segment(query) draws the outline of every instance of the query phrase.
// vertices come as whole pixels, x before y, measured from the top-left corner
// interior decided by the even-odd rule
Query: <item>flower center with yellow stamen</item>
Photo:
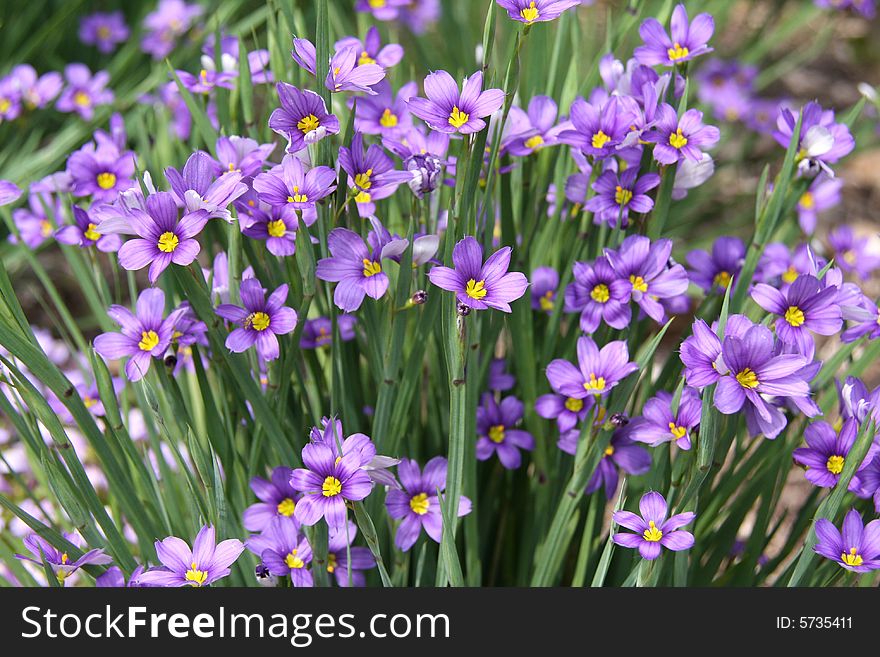
[[[115,174],[111,172],[101,172],[96,177],[96,181],[98,185],[101,189],[107,190],[112,188],[115,186],[117,179]]]
[[[340,494],[342,487],[341,482],[335,476],[327,476],[322,484],[322,493],[324,497],[332,497]]]
[[[200,74],[199,76],[202,82],[202,84],[207,84],[208,82],[207,77],[208,79],[208,71],[205,69],[201,69]]]
[[[450,114],[448,121],[449,124],[456,128],[458,128],[465,124],[469,119],[469,114],[460,110],[457,106],[454,106]]]
[[[603,455],[605,457],[612,457],[615,452],[615,450],[613,446],[610,445],[604,450]]]
[[[488,432],[488,436],[491,441],[497,444],[503,442],[505,438],[505,429],[504,425],[494,425],[489,428]]]
[[[303,134],[307,134],[317,129],[320,125],[318,118],[314,114],[310,114],[301,118],[297,123],[297,127]]]
[[[535,150],[539,148],[544,144],[544,138],[540,135],[535,135],[525,140],[524,145],[527,148],[531,150]]]
[[[375,60],[369,55],[367,51],[362,51],[358,59],[357,65],[360,66],[368,64],[376,64]]]
[[[465,293],[470,297],[477,300],[483,299],[487,293],[484,280],[477,281],[474,279],[470,279],[466,285]]]
[[[805,316],[802,310],[795,306],[789,306],[789,308],[785,311],[784,318],[791,326],[796,328],[799,327],[805,323]]]
[[[724,289],[728,287],[732,278],[730,273],[726,271],[719,271],[715,276],[713,280],[714,284]]]
[[[582,384],[585,390],[598,394],[605,390],[606,386],[606,382],[604,377],[598,377],[598,379],[594,373],[590,373],[589,380]]]
[[[604,147],[611,139],[610,137],[601,130],[594,134],[591,140],[591,144],[593,148],[600,149]]]
[[[6,98],[0,98],[0,114],[5,113],[10,109],[11,105],[11,101]]]
[[[97,28],[97,35],[100,39],[105,40],[110,37],[110,30],[107,26],[103,25]]]
[[[675,132],[670,134],[669,139],[669,145],[677,149],[681,149],[688,143],[688,139],[682,134],[681,128],[677,128]]]
[[[551,289],[539,298],[539,305],[543,311],[549,312],[553,310],[554,306],[554,293]]]
[[[86,408],[91,408],[96,405],[97,401],[97,400],[87,395],[83,397],[83,404],[84,404]]]
[[[252,328],[257,331],[263,331],[269,328],[270,322],[270,318],[268,314],[262,311],[258,311],[252,313],[246,317],[244,324],[245,328]]]
[[[631,200],[633,195],[632,191],[625,189],[618,185],[615,190],[615,201],[618,205],[622,207],[627,205]]]
[[[166,231],[160,235],[157,244],[159,250],[166,253],[171,253],[176,249],[179,243],[179,239],[177,235],[169,231]]]
[[[687,433],[687,429],[683,426],[677,425],[673,422],[669,422],[668,426],[670,431],[675,438],[680,439],[684,437]]]
[[[270,237],[284,237],[284,235],[287,231],[287,227],[281,219],[277,219],[274,221],[270,221],[266,226],[266,232],[268,232]]]
[[[371,194],[365,191],[360,191],[355,195],[354,200],[357,203],[367,203],[371,202]]]
[[[371,188],[372,184],[371,180],[371,176],[373,172],[373,168],[368,168],[365,172],[356,174],[354,181],[356,185],[362,189],[366,190]]]
[[[806,191],[801,197],[799,203],[801,207],[808,210],[813,208],[815,203],[813,195],[810,191]]]
[[[655,521],[649,521],[649,528],[643,532],[643,537],[646,541],[651,542],[657,542],[661,540],[663,534],[656,526]]]
[[[335,553],[328,554],[328,558],[327,573],[334,573],[335,569],[337,568],[338,562],[337,558]]]
[[[376,9],[385,7],[386,3],[387,0],[369,0],[369,3],[370,7]]]
[[[582,399],[574,398],[569,396],[564,403],[564,407],[569,411],[574,413],[578,413],[583,409],[584,403]]]
[[[387,128],[392,128],[397,126],[398,122],[398,117],[394,114],[392,112],[390,108],[386,108],[383,112],[379,120],[380,125]]]
[[[788,284],[793,283],[797,279],[799,274],[795,269],[793,265],[790,265],[782,275],[781,277],[783,281]]]
[[[608,286],[603,283],[595,285],[590,294],[591,298],[598,303],[606,303],[610,298],[610,291]]]
[[[857,255],[853,249],[848,249],[842,254],[842,258],[848,265],[855,265],[857,259]]]
[[[757,387],[759,383],[756,373],[749,368],[746,368],[735,375],[736,381],[743,387],[749,389],[753,389]]]
[[[91,101],[90,96],[86,93],[82,91],[77,91],[74,95],[73,99],[75,104],[81,107],[86,107],[90,105]]]
[[[153,329],[148,331],[142,331],[141,339],[138,343],[138,347],[143,351],[149,352],[156,348],[159,343],[159,336]]]
[[[376,275],[382,272],[381,266],[379,262],[370,260],[365,258],[362,262],[363,262],[363,275],[368,278]]]
[[[667,54],[670,60],[671,61],[676,62],[681,60],[685,58],[689,55],[689,50],[687,47],[683,47],[677,42],[675,42],[672,48],[667,48]]]
[[[412,511],[418,515],[424,515],[428,512],[430,504],[426,493],[419,493],[411,498],[409,504]]]
[[[841,553],[841,559],[846,565],[853,566],[858,566],[862,565],[863,561],[862,556],[858,554],[858,550],[855,546],[849,549],[849,553]]]
[[[93,241],[97,241],[101,237],[100,233],[96,231],[96,224],[92,223],[89,223],[86,230],[83,232],[85,238]]]
[[[52,234],[53,230],[52,224],[47,220],[43,219],[40,223],[40,229],[42,237],[48,237]]]
[[[299,569],[304,568],[305,564],[303,560],[297,556],[298,550],[294,548],[284,559],[285,564],[291,569]]]
[[[539,12],[534,1],[531,1],[528,7],[521,9],[520,15],[526,23],[531,23],[535,21],[539,16]]]
[[[829,472],[835,475],[839,475],[842,471],[845,463],[845,457],[838,455],[833,455],[828,458],[826,463],[826,467]]]
[[[295,501],[291,498],[286,498],[279,502],[276,508],[278,514],[288,517],[293,516],[295,509]]]
[[[308,202],[308,195],[299,193],[299,186],[293,186],[293,194],[287,197],[287,203],[304,203]]]
[[[631,283],[633,291],[641,292],[644,293],[648,291],[648,286],[643,277],[635,275],[631,275],[629,279]]]
[[[193,562],[190,569],[185,573],[185,580],[190,583],[190,586],[200,586],[204,584],[208,577],[208,572],[205,570],[199,570],[195,562]]]

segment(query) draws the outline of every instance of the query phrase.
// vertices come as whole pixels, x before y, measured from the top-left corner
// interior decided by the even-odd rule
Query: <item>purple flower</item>
[[[196,4],[189,5],[181,0],[160,0],[157,9],[146,16],[143,23],[146,33],[141,42],[142,50],[157,60],[163,59],[174,49],[177,39],[189,29],[195,19],[203,13],[203,8]]]
[[[850,485],[850,490],[860,497],[865,498],[869,498],[873,497],[875,512],[880,513],[880,456],[875,454],[871,460],[865,459],[866,463],[861,466],[854,476]]]
[[[677,514],[667,518],[668,508],[666,500],[659,492],[651,491],[642,496],[639,505],[640,515],[626,511],[615,511],[612,517],[615,523],[636,533],[618,533],[612,536],[614,543],[627,548],[637,548],[643,559],[652,560],[660,556],[661,546],[673,551],[687,550],[693,546],[695,537],[690,533],[679,528],[695,520],[696,514],[692,512]]]
[[[239,172],[243,179],[249,179],[261,172],[263,164],[276,147],[274,143],[259,144],[256,140],[232,135],[228,137],[219,137],[215,145],[216,159],[212,161],[215,166],[214,175],[219,175],[226,172]]]
[[[138,585],[143,585],[159,587],[206,586],[230,574],[230,565],[236,561],[245,547],[238,539],[229,539],[216,544],[214,527],[208,524],[200,529],[191,549],[187,543],[178,537],[170,536],[155,543],[156,553],[163,567],[152,569],[142,574],[137,580]]]
[[[136,314],[119,305],[111,305],[107,313],[121,328],[121,332],[104,333],[96,337],[94,341],[95,350],[106,359],[113,360],[130,357],[125,367],[126,376],[131,381],[139,381],[149,369],[152,358],[163,358],[170,344],[177,321],[186,312],[186,308],[179,308],[163,319],[165,296],[161,289],[151,288],[141,292],[136,303]]]
[[[554,308],[559,280],[558,272],[553,267],[539,267],[532,272],[531,279],[532,290],[531,290],[532,308],[550,314]]]
[[[580,312],[580,329],[587,334],[594,333],[603,319],[611,328],[622,329],[628,326],[631,319],[631,309],[628,303],[632,286],[630,282],[618,276],[606,259],[601,258],[592,263],[576,262],[573,266],[573,282],[567,286],[565,293],[565,312]]]
[[[355,37],[345,37],[334,44],[335,49],[339,50],[348,47],[354,47],[358,53],[358,66],[369,64],[376,64],[385,69],[391,68],[400,62],[404,54],[402,46],[393,43],[382,46],[379,30],[376,26],[371,26],[367,31],[363,43]]]
[[[93,77],[88,67],[84,64],[74,63],[66,66],[64,74],[67,85],[62,92],[56,104],[56,109],[61,112],[76,112],[85,120],[89,121],[93,118],[95,106],[111,104],[115,99],[112,91],[105,88],[110,78],[108,71],[99,71]]]
[[[358,98],[355,107],[354,129],[365,134],[379,134],[385,137],[395,137],[412,129],[412,121],[407,102],[412,97],[416,96],[418,91],[417,82],[408,82],[401,87],[395,96],[387,80],[383,80],[373,87],[374,95]]]
[[[662,390],[646,402],[641,417],[632,421],[632,439],[654,447],[674,440],[680,449],[687,450],[691,448],[691,431],[699,425],[702,406],[699,394],[692,388],[685,388],[682,393],[677,412],[672,414],[672,394]]]
[[[701,250],[691,250],[686,257],[687,261],[691,268],[689,275],[692,282],[700,287],[708,294],[713,293],[723,293],[734,278],[738,277],[743,264],[746,252],[745,246],[741,239],[735,237],[721,236],[713,244],[711,253]]]
[[[243,307],[232,304],[222,304],[215,309],[218,316],[242,326],[233,330],[226,339],[225,346],[234,353],[241,353],[255,345],[259,357],[265,361],[277,359],[281,353],[277,336],[289,333],[295,329],[297,321],[297,311],[283,305],[288,295],[288,285],[281,284],[267,299],[265,295],[266,291],[255,277],[241,281],[240,293]]]
[[[242,518],[244,528],[249,531],[260,532],[267,528],[275,517],[292,518],[299,495],[290,485],[291,467],[279,466],[273,469],[270,480],[259,477],[253,477],[250,481],[250,487],[261,502],[250,505],[244,512]]]
[[[483,263],[483,248],[474,237],[467,236],[456,244],[453,250],[453,259],[454,269],[443,266],[436,266],[431,269],[428,276],[431,282],[442,289],[455,292],[459,302],[476,310],[491,308],[511,313],[509,303],[523,296],[529,284],[525,275],[519,272],[508,272],[511,254],[511,247],[505,247],[494,253]]]
[[[798,221],[803,232],[810,236],[814,231],[817,221],[817,214],[838,205],[841,200],[840,192],[843,185],[841,180],[829,177],[824,173],[815,178],[807,191],[803,193],[797,204]]]
[[[645,136],[645,140],[655,143],[653,154],[655,160],[664,165],[670,165],[687,158],[694,162],[700,162],[703,157],[702,148],[711,147],[717,143],[720,137],[718,127],[702,125],[702,112],[695,109],[687,110],[679,120],[674,109],[664,102],[658,109],[654,130]]]
[[[67,171],[70,175],[73,194],[80,197],[91,196],[95,203],[106,203],[113,202],[119,193],[137,185],[133,179],[135,168],[134,155],[129,151],[121,153],[114,146],[105,143],[95,149],[94,144],[89,144],[71,154],[67,162]]]
[[[126,242],[119,250],[119,263],[126,270],[139,270],[150,264],[149,277],[150,283],[155,283],[159,276],[172,262],[181,266],[187,266],[195,260],[201,248],[195,237],[205,225],[209,217],[207,210],[199,210],[185,214],[182,218],[178,218],[178,209],[172,194],[167,192],[158,192],[147,197],[144,210],[135,207],[128,212],[128,228],[119,229],[136,234],[138,238]],[[104,226],[99,225],[99,231]]]
[[[572,104],[569,116],[574,129],[561,131],[559,141],[580,149],[584,154],[599,159],[603,159],[615,154],[623,142],[638,114],[638,110],[634,100],[629,97],[611,96],[602,103],[593,104],[579,97]]]
[[[97,224],[91,220],[88,213],[78,206],[73,206],[74,224],[64,225],[55,232],[56,239],[62,243],[87,248],[94,246],[101,252],[117,252],[121,246],[122,241],[119,235],[103,235],[96,230]]]
[[[216,71],[205,68],[202,68],[197,76],[183,70],[177,70],[175,71],[183,86],[193,94],[202,94],[207,95],[216,88],[220,87],[228,89],[233,89],[233,81],[238,75],[232,72]]]
[[[306,467],[294,470],[291,476],[291,486],[304,494],[296,505],[295,516],[303,525],[312,526],[324,517],[330,527],[341,527],[346,520],[346,501],[358,501],[364,499],[371,492],[373,483],[367,473],[362,468],[362,457],[360,452],[353,450],[338,458],[330,447],[322,442],[307,444],[302,451],[302,460]]]
[[[259,556],[263,565],[267,568],[270,574],[278,577],[290,576],[292,587],[312,587],[314,583],[312,574],[307,566],[312,562],[312,550],[306,538],[300,535],[297,524],[291,518],[277,517],[271,520],[262,533],[249,537],[245,544],[248,550]]]
[[[446,133],[454,133],[469,134],[481,131],[487,125],[482,119],[500,109],[504,101],[504,92],[499,89],[489,89],[482,91],[483,78],[481,70],[464,79],[460,94],[457,84],[448,72],[440,70],[428,75],[424,81],[424,87],[427,98],[416,97],[410,98],[407,102],[411,113],[425,121],[432,129]]]
[[[4,121],[11,121],[17,118],[20,114],[22,109],[21,98],[21,90],[18,81],[12,74],[0,78],[0,125]]]
[[[833,177],[833,173],[828,165],[835,163],[854,149],[855,141],[846,125],[836,122],[833,110],[824,110],[817,102],[808,102],[801,110],[801,129],[799,134],[796,160],[800,171],[824,171]],[[781,108],[777,120],[777,130],[773,132],[773,136],[779,144],[786,148],[790,145],[798,117],[787,108]]]
[[[361,306],[365,295],[375,299],[381,298],[387,290],[389,283],[388,275],[382,270],[382,260],[402,253],[408,245],[407,240],[394,240],[380,245],[371,251],[360,235],[348,229],[336,228],[328,236],[328,248],[332,257],[319,260],[317,264],[316,275],[321,280],[338,283],[334,292],[334,303],[345,312],[353,312]],[[378,225],[378,219],[372,219]]]
[[[335,577],[338,586],[347,588],[350,584],[355,587],[362,587],[366,585],[366,578],[363,571],[376,567],[376,561],[369,549],[364,547],[351,547],[350,545],[357,535],[357,526],[352,522],[348,522],[346,527],[330,528],[328,538],[328,553],[327,572]]]
[[[646,473],[650,470],[651,462],[650,452],[645,448],[635,443],[631,438],[631,425],[616,430],[613,434],[608,447],[604,451],[603,456],[585,488],[585,494],[591,494],[604,486],[606,498],[610,500],[618,489],[619,469],[630,475],[641,475]],[[580,429],[572,429],[561,434],[556,446],[563,451],[572,455],[576,454],[580,433]]]
[[[55,230],[54,218],[63,218],[63,207],[59,197],[48,193],[34,193],[32,185],[28,208],[17,208],[12,211],[13,220],[21,236],[21,242],[32,249],[36,249],[52,236]],[[10,234],[9,241],[16,244],[17,239],[14,234]],[[47,214],[47,208],[51,214]]]
[[[438,456],[428,460],[422,472],[415,460],[403,458],[398,467],[398,474],[401,482],[402,490],[390,490],[387,495],[385,505],[392,519],[402,519],[395,536],[395,544],[401,551],[408,551],[418,539],[422,529],[437,543],[441,543],[443,522],[438,494],[446,490],[447,478],[447,460],[443,457]],[[457,516],[461,517],[471,513],[471,502],[466,496],[461,496],[458,503]],[[449,504],[448,500],[444,499],[444,504]]]
[[[496,0],[497,4],[506,11],[511,19],[530,25],[536,22],[544,22],[554,20],[567,10],[580,4],[580,0]]]
[[[26,107],[30,109],[44,108],[59,95],[63,86],[63,79],[60,73],[53,71],[48,72],[38,77],[35,69],[31,65],[23,64],[13,68],[10,77],[15,78],[20,97]],[[0,98],[0,118],[4,115],[2,98]]]
[[[276,86],[281,106],[273,111],[269,119],[269,128],[288,139],[287,153],[295,153],[304,149],[309,145],[317,142],[329,135],[338,134],[340,127],[337,117],[329,113],[323,100],[317,93],[307,90],[301,90],[287,83],[279,82]]]
[[[707,13],[698,14],[689,24],[687,12],[683,4],[678,4],[672,12],[669,35],[655,18],[647,18],[638,29],[645,45],[638,47],[634,50],[634,56],[641,63],[648,66],[660,65],[674,66],[714,50],[707,45],[714,32],[714,19]]]
[[[880,267],[880,256],[871,252],[868,237],[856,237],[851,226],[844,224],[835,227],[828,235],[828,240],[834,252],[835,262],[844,272],[857,274],[863,280],[868,279],[873,272]]]
[[[505,133],[502,137],[501,147],[502,151],[518,157],[525,157],[545,147],[556,145],[559,141],[559,135],[564,131],[572,128],[571,122],[564,121],[554,126],[557,115],[557,106],[554,100],[548,96],[539,95],[531,98],[526,112],[518,107],[511,107],[508,122],[505,127]]]
[[[564,434],[573,429],[586,418],[588,412],[595,404],[595,397],[569,396],[562,393],[562,389],[570,381],[566,374],[570,374],[569,369],[564,366],[547,367],[546,376],[554,392],[540,396],[536,401],[535,408],[538,415],[544,418],[556,420],[560,433]]]
[[[377,455],[375,445],[368,436],[362,433],[355,433],[350,435],[343,440],[342,422],[336,418],[323,417],[321,421],[322,427],[313,426],[308,437],[312,443],[319,443],[329,446],[335,458],[340,458],[345,454],[354,452],[360,455],[360,468],[366,472],[372,481],[380,485],[397,487],[397,481],[387,469],[399,463],[398,459],[385,456]]]
[[[861,515],[852,508],[845,516],[841,532],[836,528],[829,519],[822,518],[816,521],[815,529],[817,540],[814,550],[819,554],[837,563],[845,569],[859,573],[880,569],[880,519],[874,520],[864,526]]]
[[[880,337],[880,306],[863,295],[856,305],[841,305],[841,314],[844,319],[855,323],[841,333],[841,341],[845,343],[851,343],[866,335],[871,341]]]
[[[204,209],[210,218],[217,217],[231,223],[231,215],[227,207],[248,190],[247,185],[241,182],[242,174],[236,171],[226,171],[215,180],[214,162],[206,152],[198,151],[190,156],[184,166],[182,172],[172,167],[165,168],[165,175],[177,200],[183,205],[188,213]]]
[[[523,416],[523,402],[512,396],[504,398],[499,405],[491,393],[484,393],[481,405],[477,409],[476,421],[477,427],[476,455],[478,460],[485,461],[496,452],[502,465],[508,469],[518,469],[521,463],[520,450],[532,451],[536,444],[531,434],[516,427]]]
[[[254,239],[265,241],[267,250],[277,257],[282,257],[294,255],[296,250],[295,244],[298,221],[296,213],[283,206],[270,206],[261,202],[260,206],[248,207],[246,213],[239,211],[239,223],[243,234]],[[243,198],[256,195],[248,192]],[[248,199],[252,204],[254,199]]]
[[[325,316],[306,321],[301,337],[300,348],[305,349],[314,349],[331,345],[333,338],[331,320]],[[337,316],[337,324],[339,328],[340,337],[343,342],[349,341],[355,338],[355,332],[354,327],[357,321],[356,316],[344,314]]]
[[[329,68],[325,81],[325,86],[332,92],[352,91],[357,92],[363,92],[372,95],[377,93],[370,88],[385,77],[385,69],[381,66],[372,61],[363,60],[359,42],[357,45],[338,46],[329,63]],[[294,50],[291,54],[298,64],[313,75],[316,75],[316,52],[314,44],[305,39],[293,38]]]
[[[605,255],[617,275],[631,283],[631,297],[647,315],[658,322],[664,322],[665,312],[660,300],[672,298],[686,293],[688,282],[687,273],[680,264],[670,264],[672,241],[668,239],[660,239],[653,243],[646,236],[632,235],[625,239],[618,250],[605,249]]]
[[[495,358],[490,361],[487,386],[490,390],[500,392],[512,389],[516,383],[516,377],[506,371],[506,362],[504,358]]]
[[[34,558],[16,553],[15,557],[42,566],[43,562],[47,563],[56,577],[59,584],[64,585],[66,579],[82,566],[89,565],[105,565],[112,562],[112,558],[104,553],[103,549],[93,549],[86,552],[78,559],[71,561],[67,553],[59,550],[54,547],[45,539],[36,534],[30,534],[24,538],[24,545]],[[63,537],[78,547],[82,541],[78,535],[64,532]]]
[[[678,200],[685,198],[689,190],[698,187],[707,181],[714,173],[715,166],[713,158],[709,154],[704,152],[700,161],[696,162],[687,158],[680,160],[675,170],[675,177],[673,185],[672,198]]]
[[[617,227],[619,221],[622,227],[628,226],[629,211],[644,214],[650,212],[654,205],[653,200],[645,193],[660,184],[660,176],[654,172],[638,177],[639,171],[637,167],[630,167],[620,174],[610,169],[603,172],[591,187],[597,193],[585,203],[585,209],[596,214],[596,220],[607,223],[612,228]]]
[[[82,18],[80,22],[79,37],[84,44],[95,45],[102,54],[108,54],[113,52],[117,44],[125,42],[129,37],[129,30],[125,22],[124,15],[119,11],[108,13],[97,12]]]
[[[22,190],[12,182],[8,180],[0,180],[0,207],[14,203],[22,195]]]
[[[351,189],[360,217],[368,217],[376,213],[375,201],[392,195],[399,185],[412,179],[412,172],[395,170],[393,161],[379,145],[371,144],[364,153],[362,133],[356,133],[353,138],[351,149],[340,146],[338,162],[340,166],[348,175],[348,184]]]
[[[814,485],[822,487],[833,487],[837,485],[848,455],[858,434],[858,422],[852,417],[843,422],[839,435],[829,423],[822,421],[814,422],[807,427],[803,435],[808,447],[794,449],[793,458],[795,462],[805,467],[805,476]],[[869,457],[865,463],[871,462]]]
[[[873,19],[876,13],[875,0],[814,0],[814,4],[819,7],[843,11],[850,9],[867,19]]]
[[[139,565],[134,569],[127,584],[122,570],[117,566],[112,566],[106,570],[103,574],[97,577],[95,581],[95,586],[102,588],[115,588],[138,587],[138,579],[144,571],[144,566]]]
[[[591,395],[598,397],[606,394],[623,379],[638,369],[637,363],[630,362],[626,341],[611,341],[599,350],[595,342],[589,336],[581,336],[577,342],[578,367],[563,359],[555,359],[547,366],[547,377],[559,393],[571,398],[584,399]]]
[[[280,208],[289,214],[297,210],[302,212],[304,221],[309,224],[316,213],[315,208],[316,202],[331,194],[336,188],[336,173],[327,166],[318,166],[305,171],[302,162],[295,155],[285,155],[280,165],[267,172],[261,173],[254,178],[253,187],[260,199],[271,206]]]
[[[834,286],[825,287],[812,275],[803,275],[798,277],[784,293],[764,283],[759,283],[754,286],[751,295],[755,302],[765,310],[779,316],[775,324],[776,334],[784,343],[796,346],[798,351],[809,359],[814,355],[815,347],[811,332],[823,335],[833,335],[842,329],[841,309],[837,302],[838,288]]]

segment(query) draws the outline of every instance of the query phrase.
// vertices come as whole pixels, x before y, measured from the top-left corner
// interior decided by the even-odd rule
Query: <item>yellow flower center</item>
[[[322,484],[322,493],[324,497],[332,497],[340,494],[342,487],[341,482],[335,476],[327,476]]]
[[[299,186],[293,186],[293,194],[287,197],[287,203],[304,203],[308,202],[308,196],[305,194],[299,194]]]
[[[84,404],[86,408],[90,408],[94,406],[97,402],[97,400],[87,395],[83,397],[83,404]]]
[[[460,110],[457,106],[454,106],[450,114],[448,121],[449,124],[456,128],[458,128],[465,124],[469,119],[469,114]]]
[[[591,373],[588,381],[583,384],[585,390],[598,394],[605,390],[606,386],[606,382],[604,377],[598,377],[598,379],[594,373]]]
[[[853,566],[858,566],[862,565],[863,561],[862,556],[858,554],[858,549],[855,547],[851,547],[849,553],[841,553],[841,559],[846,565]]]
[[[179,243],[179,239],[177,235],[171,232],[167,231],[160,235],[157,244],[160,251],[167,253],[173,252],[177,247]]]
[[[737,373],[735,377],[742,387],[749,389],[753,389],[757,387],[759,383],[756,373],[749,368],[745,368],[741,372]]]
[[[8,111],[11,106],[11,101],[6,98],[0,98],[0,113],[4,113]]]
[[[193,562],[190,569],[185,573],[185,581],[190,582],[190,586],[201,586],[207,580],[208,572],[204,570],[199,570],[195,562]]]
[[[360,66],[368,64],[375,64],[375,59],[369,56],[369,55],[366,51],[362,51],[358,59],[357,65]]]
[[[539,302],[540,308],[544,311],[549,312],[553,310],[554,306],[554,293],[551,289],[539,298]]]
[[[785,283],[790,284],[794,282],[798,277],[798,273],[795,269],[793,265],[790,265],[781,277]]]
[[[835,475],[839,475],[842,471],[844,466],[845,460],[844,456],[837,455],[833,455],[828,458],[826,463],[826,467],[828,471]]]
[[[288,517],[293,516],[295,509],[295,501],[291,498],[286,498],[277,505],[277,512],[281,515]]]
[[[793,327],[799,327],[805,323],[805,316],[802,310],[795,306],[789,306],[784,315],[784,319]]]
[[[310,114],[301,118],[297,123],[297,127],[303,134],[307,134],[312,131],[316,130],[320,125],[318,118],[314,114]]]
[[[539,148],[544,144],[544,138],[540,135],[535,135],[524,141],[524,146],[531,150],[535,150]]]
[[[604,451],[603,456],[606,457],[612,457],[615,452],[615,450],[613,446],[609,445]]]
[[[96,180],[97,183],[100,188],[106,190],[113,188],[115,186],[117,179],[115,174],[111,172],[102,172],[97,175]]]
[[[486,295],[487,291],[485,288],[485,283],[483,280],[477,281],[474,279],[470,279],[466,285],[465,293],[470,297],[477,300],[483,299]]]
[[[622,207],[627,205],[632,198],[633,194],[632,191],[625,189],[618,185],[615,191],[615,201],[618,205]]]
[[[53,230],[52,224],[47,220],[43,219],[40,223],[41,234],[44,238],[48,237],[52,234]]]
[[[373,172],[372,168],[371,168],[362,173],[358,173],[355,177],[355,184],[362,189],[366,190],[371,188],[371,176]]]
[[[84,231],[84,236],[88,239],[93,241],[97,241],[102,235],[96,231],[96,224],[90,222],[87,227],[86,231]]]
[[[715,275],[714,280],[714,284],[724,289],[725,289],[729,286],[731,279],[731,274],[726,271],[721,271]]]
[[[608,285],[601,283],[595,286],[590,293],[591,298],[596,302],[604,304],[610,299],[610,291]]]
[[[267,231],[270,237],[283,237],[286,232],[286,225],[281,219],[268,222],[267,227]]]
[[[539,11],[536,7],[536,3],[533,1],[531,1],[528,7],[521,10],[520,14],[526,23],[532,23],[537,19],[539,15]]]
[[[328,559],[327,572],[333,574],[338,564],[337,558],[335,553],[328,554]]]
[[[73,99],[75,104],[81,107],[86,107],[90,105],[91,101],[90,96],[86,93],[82,91],[77,91],[74,95]]]
[[[497,444],[503,442],[505,437],[505,429],[504,425],[494,425],[489,428],[488,432],[488,436],[491,441]]]
[[[365,191],[360,191],[355,195],[354,199],[356,203],[369,203],[371,200],[371,194]]]
[[[612,139],[600,129],[596,134],[593,135],[591,142],[593,148],[599,149],[603,148],[605,144]]]
[[[801,197],[799,203],[802,208],[807,209],[812,209],[815,203],[813,195],[810,191],[806,191]]]
[[[418,515],[424,515],[428,512],[430,504],[426,493],[419,493],[411,498],[409,504],[412,511]]]
[[[103,25],[97,28],[97,34],[100,39],[105,40],[109,38],[110,34],[110,30],[107,26]]]
[[[252,313],[246,317],[244,324],[245,328],[252,328],[257,331],[264,331],[270,326],[270,318],[268,314],[262,311],[258,311]]]
[[[681,128],[677,128],[675,132],[670,134],[669,139],[669,144],[675,148],[680,149],[684,147],[688,142],[687,138],[682,134]]]
[[[369,0],[369,3],[370,7],[376,9],[385,7],[386,3],[387,0]]]
[[[648,291],[648,286],[643,277],[635,275],[630,275],[630,283],[631,281],[633,291],[636,291],[644,293]]]
[[[655,521],[649,521],[649,528],[643,532],[643,537],[646,541],[651,542],[657,542],[661,540],[663,534],[656,526]]]
[[[383,127],[390,128],[396,127],[398,123],[398,117],[391,112],[390,108],[386,108],[383,112],[379,120],[380,123]]]
[[[671,61],[676,62],[681,60],[685,58],[689,55],[689,49],[686,47],[682,47],[677,41],[672,48],[667,49],[668,56]]]
[[[141,339],[138,343],[138,347],[143,351],[150,352],[159,344],[159,336],[154,330],[150,330],[148,331],[142,331],[142,335]]]
[[[584,405],[583,399],[568,397],[564,403],[565,408],[570,412],[577,413],[581,411]]]
[[[303,560],[297,556],[298,549],[293,549],[284,559],[285,564],[291,569],[299,569],[304,568],[305,564]]]
[[[368,278],[376,275],[382,272],[380,263],[376,261],[372,261],[368,259],[363,259],[363,275]]]
[[[680,439],[684,437],[687,433],[687,429],[683,426],[677,425],[673,422],[669,422],[669,429],[672,434],[676,439]]]

